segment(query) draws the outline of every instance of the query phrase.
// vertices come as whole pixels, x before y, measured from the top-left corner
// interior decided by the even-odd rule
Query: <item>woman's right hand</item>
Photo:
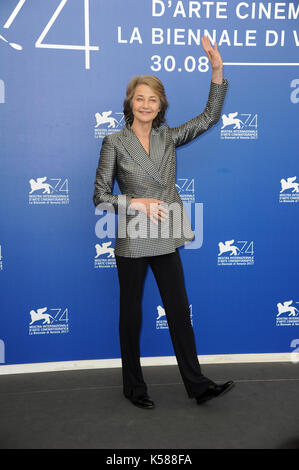
[[[163,221],[167,219],[168,215],[168,209],[161,205],[165,202],[154,198],[132,198],[129,207],[133,209],[138,210],[144,213],[156,224],[158,224],[157,219]]]

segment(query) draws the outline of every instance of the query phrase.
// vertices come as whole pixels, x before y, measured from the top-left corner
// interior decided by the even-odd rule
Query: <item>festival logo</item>
[[[230,240],[223,242],[222,241],[218,243],[219,252],[218,253],[218,266],[249,265],[254,265],[254,254],[253,241],[240,241]]]
[[[166,317],[166,313],[164,308],[160,305],[159,305],[155,308],[157,309],[156,326],[156,330],[169,329],[168,324]],[[189,307],[191,324],[193,325],[193,321],[192,304],[190,304]]]
[[[112,115],[112,110],[108,111],[104,111],[100,114],[99,112],[95,113],[95,117],[96,123],[94,127],[94,137],[98,139],[99,138],[103,138],[108,135],[115,133],[122,129],[124,122],[124,114],[121,112],[117,112]]]
[[[35,310],[30,310],[29,335],[46,334],[54,334],[69,333],[69,321],[68,308],[63,309],[61,308],[53,308],[43,307]]]
[[[89,0],[84,0],[83,9],[78,10],[79,15],[83,15],[85,38],[85,44],[70,44],[48,43],[47,40],[48,32],[53,40],[55,35],[51,30],[54,25],[54,31],[56,21],[60,15],[64,16],[65,10],[67,10],[66,6],[70,6],[72,2],[68,2],[68,0],[60,0],[59,5],[54,10],[54,12],[50,18],[46,23],[44,28],[41,32],[38,28],[39,33],[40,33],[34,44],[35,48],[60,50],[76,51],[80,52],[85,51],[85,69],[91,69],[90,59],[91,51],[99,51],[99,47],[90,44],[90,9]],[[4,35],[0,35],[0,39],[6,46],[18,51],[21,51],[23,48],[20,44],[13,42],[7,39],[8,30],[18,17],[19,13],[23,11],[24,5],[28,6],[27,0],[19,0],[16,5],[14,1],[13,9],[2,27],[5,29]],[[74,18],[73,26],[75,32],[77,28],[77,19]],[[63,21],[62,17],[59,21]],[[79,30],[81,32],[81,26]]]
[[[281,302],[277,303],[276,326],[299,326],[299,302],[295,302],[292,300],[288,300],[290,301],[284,301],[282,304]]]
[[[110,242],[104,242],[101,244],[97,243],[95,246],[96,254],[94,260],[94,267],[95,269],[102,268],[115,268],[116,266],[115,258],[114,249],[111,245],[113,241],[108,241]]]
[[[258,123],[257,114],[253,114],[245,113],[238,114],[238,112],[231,113],[222,115],[222,126],[220,130],[220,135],[221,139],[238,140],[244,139],[247,140],[254,140],[258,138]]]
[[[30,187],[29,198],[29,204],[69,204],[69,186],[68,179],[58,178],[49,178],[45,177],[33,178],[29,180]]]
[[[4,42],[6,45],[11,47],[11,48],[19,51],[23,49],[21,45],[17,44],[18,43],[8,41],[3,35],[0,35],[0,40]]]
[[[281,188],[279,196],[279,202],[282,203],[295,203],[299,201],[299,182],[296,182],[297,177],[295,175],[294,177],[290,177],[286,179],[282,179],[280,180],[281,186]]]
[[[178,178],[177,180],[176,187],[180,196],[182,201],[185,202],[189,202],[194,203],[195,199],[194,178]]]

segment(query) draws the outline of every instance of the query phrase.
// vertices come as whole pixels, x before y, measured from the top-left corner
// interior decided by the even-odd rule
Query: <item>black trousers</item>
[[[144,380],[140,363],[140,332],[142,320],[142,312],[141,308],[144,280],[148,264],[150,265],[158,286],[165,311],[174,350],[179,368],[188,396],[192,398],[197,396],[204,392],[212,381],[203,375],[197,356],[194,334],[190,318],[188,298],[186,293],[183,270],[179,253],[177,248],[172,254],[135,258],[115,256],[120,287],[120,306],[119,329],[122,362],[123,392],[126,397],[138,397],[147,392],[147,386]]]

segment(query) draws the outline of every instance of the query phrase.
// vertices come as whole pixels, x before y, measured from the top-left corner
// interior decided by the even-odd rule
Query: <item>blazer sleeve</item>
[[[170,133],[176,147],[186,144],[200,135],[216,123],[217,123],[221,116],[222,109],[228,86],[228,80],[224,77],[221,85],[211,81],[208,99],[205,109],[201,114],[180,126],[175,128],[170,128]]]
[[[116,151],[114,145],[107,135],[102,142],[98,166],[96,172],[96,178],[94,184],[94,188],[93,201],[96,207],[97,206],[104,203],[108,206],[103,209],[114,210],[117,214],[120,207],[127,213],[132,197],[132,196],[124,194],[119,194],[113,195],[112,190],[114,179],[116,175],[117,167]]]

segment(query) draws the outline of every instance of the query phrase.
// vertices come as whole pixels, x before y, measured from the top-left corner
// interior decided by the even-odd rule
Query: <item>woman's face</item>
[[[136,87],[132,100],[131,104],[132,112],[134,116],[134,122],[138,121],[140,123],[147,123],[151,122],[155,119],[158,114],[160,110],[160,101],[159,97],[153,90],[149,85],[141,84]]]

